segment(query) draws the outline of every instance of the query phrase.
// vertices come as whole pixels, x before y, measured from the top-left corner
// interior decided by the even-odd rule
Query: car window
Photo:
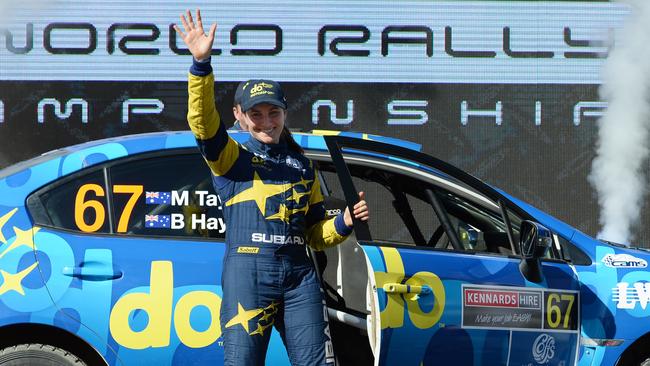
[[[441,203],[442,213],[449,222],[464,251],[483,252],[504,255],[514,254],[507,235],[507,227],[498,208],[494,203],[491,207],[474,202],[480,200],[475,197],[471,200],[423,178],[419,178],[411,174],[401,174],[394,169],[386,170],[369,162],[364,164],[348,164],[357,191],[364,191],[371,211],[369,227],[373,240],[379,242],[443,249],[453,249],[453,245],[442,224],[443,219],[435,210],[426,191],[431,190]],[[319,166],[330,194],[339,197],[344,196],[332,164],[321,162]],[[509,217],[514,227],[515,240],[518,240],[518,229],[521,221],[519,217],[509,211]],[[470,192],[478,197],[478,192]],[[490,201],[482,196],[481,200]],[[468,187],[462,187],[466,192]]]
[[[372,181],[369,177],[362,178],[353,174],[353,181],[358,191],[363,191],[367,200],[370,204],[372,218],[368,223],[372,235],[374,240],[399,244],[417,245],[425,245],[426,239],[432,235],[436,227],[436,222],[431,219],[431,206],[424,202],[409,195],[400,195],[396,198],[391,191],[392,187],[388,182],[380,183],[381,178],[378,174]],[[344,195],[336,174],[331,165],[321,163],[320,167],[322,178],[324,182],[323,186],[327,188],[329,196],[344,199]],[[405,225],[404,220],[400,215],[400,211],[410,225]],[[354,166],[358,172],[361,168]],[[419,234],[414,230],[420,230]]]
[[[221,200],[213,189],[210,171],[199,154],[181,154],[179,155],[155,157],[125,162],[110,168],[110,180],[112,187],[113,219],[115,232],[127,234],[225,238],[225,224],[223,219]]]
[[[501,213],[475,203],[449,192],[438,191],[437,195],[442,202],[446,212],[458,236],[464,250],[471,250],[481,252],[486,252],[510,255],[515,254],[510,244],[507,232],[507,227],[502,217]],[[521,219],[509,212],[514,234],[515,242],[518,242],[518,235]]]
[[[31,210],[36,223],[66,229],[87,232],[94,232],[105,233],[109,232],[109,226],[106,214],[106,207],[107,197],[104,182],[103,170],[97,170],[91,173],[69,179],[62,183],[56,182],[51,188],[47,188],[39,197],[42,209],[36,210]],[[35,211],[40,213],[34,215]]]
[[[592,263],[590,257],[577,247],[569,241],[561,236],[556,234],[555,238],[559,246],[561,258],[565,260],[570,262],[575,265],[591,265]]]

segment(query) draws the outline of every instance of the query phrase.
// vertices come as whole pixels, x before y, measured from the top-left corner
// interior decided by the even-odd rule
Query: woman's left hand
[[[365,192],[359,192],[359,202],[355,204],[353,210],[355,218],[362,221],[367,221],[369,217],[369,213],[367,204],[365,200]],[[345,224],[349,227],[353,227],[353,220],[348,207],[347,207],[344,214],[344,220]]]

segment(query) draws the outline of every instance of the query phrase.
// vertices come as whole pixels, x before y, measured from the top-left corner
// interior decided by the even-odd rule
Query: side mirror
[[[538,223],[526,220],[522,222],[520,229],[520,250],[523,257],[519,265],[520,270],[527,280],[537,283],[542,282],[543,278],[543,274],[541,268],[540,258],[544,257],[553,243],[553,239],[551,231]]]
[[[549,249],[551,248],[553,241],[552,234],[550,230],[538,223],[526,220],[521,223],[520,232],[520,250],[524,259],[534,259],[544,257]]]

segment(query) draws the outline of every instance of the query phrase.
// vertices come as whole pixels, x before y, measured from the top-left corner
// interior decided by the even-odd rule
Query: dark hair
[[[281,134],[280,138],[282,139],[286,142],[287,146],[290,150],[292,150],[301,154],[304,154],[304,151],[300,145],[295,141],[291,132],[287,127],[286,125],[285,125]]]

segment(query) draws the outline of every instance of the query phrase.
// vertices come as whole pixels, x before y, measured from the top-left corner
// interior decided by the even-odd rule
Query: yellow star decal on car
[[[12,244],[0,254],[0,258],[4,257],[6,254],[20,246],[25,246],[29,247],[33,250],[36,249],[33,239],[35,234],[41,229],[39,228],[33,228],[24,231],[14,226],[15,238]]]
[[[24,278],[37,266],[37,263],[33,263],[32,265],[16,274],[12,274],[7,272],[3,270],[0,270],[0,274],[3,278],[3,282],[0,286],[0,295],[12,290],[17,292],[22,295],[25,294],[21,283]]]
[[[262,181],[257,172],[254,172],[253,187],[244,190],[236,195],[226,202],[226,206],[230,206],[236,204],[249,201],[255,201],[263,217],[265,215],[266,205],[266,201],[268,198],[284,192],[290,189],[291,185],[286,183],[280,184],[267,184]]]
[[[10,211],[6,214],[1,217],[0,218],[0,243],[4,244],[5,242],[6,244],[6,239],[2,233],[2,230],[5,225],[11,218],[16,212],[19,208],[14,208],[14,209]]]
[[[227,322],[225,326],[227,328],[234,326],[240,323],[247,333],[249,332],[249,326],[248,324],[250,320],[264,311],[262,308],[250,310],[245,310],[241,304],[242,303],[238,303],[238,311],[237,315]]]

